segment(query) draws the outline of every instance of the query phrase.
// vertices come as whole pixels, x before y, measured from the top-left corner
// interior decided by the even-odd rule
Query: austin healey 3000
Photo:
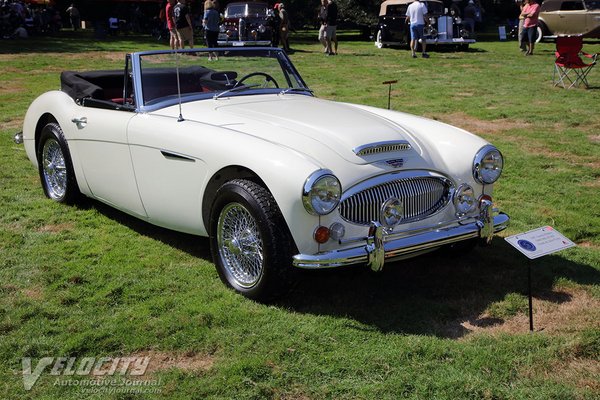
[[[414,115],[362,105],[334,102],[315,97],[283,50],[271,48],[235,48],[219,51],[218,60],[208,62],[209,49],[127,53],[123,70],[62,72],[60,90],[47,92],[35,99],[27,111],[22,134],[17,135],[33,165],[37,166],[45,195],[56,202],[73,203],[85,195],[151,223],[178,231],[209,237],[212,256],[220,277],[228,285],[249,298],[262,299],[283,293],[295,268],[319,269],[362,263],[377,271],[392,261],[410,257],[445,246],[466,247],[475,242],[490,242],[494,234],[508,226],[509,217],[493,208],[492,190],[503,169],[503,154],[492,144],[459,128]]]

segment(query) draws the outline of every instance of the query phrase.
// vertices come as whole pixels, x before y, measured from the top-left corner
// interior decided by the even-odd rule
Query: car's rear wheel
[[[61,128],[57,123],[49,123],[42,129],[39,141],[37,155],[40,179],[45,195],[49,198],[57,202],[71,204],[75,202],[80,195],[73,168],[67,143]]]
[[[292,271],[291,260],[293,246],[291,236],[279,209],[270,192],[256,183],[247,180],[237,179],[226,183],[218,190],[212,207],[210,221],[210,237],[211,253],[221,280],[227,285],[246,297],[261,301],[270,300],[288,290]]]

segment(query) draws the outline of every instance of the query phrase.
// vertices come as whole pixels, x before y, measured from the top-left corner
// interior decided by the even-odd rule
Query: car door
[[[148,216],[148,221],[154,224],[183,232],[205,235],[201,212],[202,190],[206,180],[207,172],[207,165],[198,153],[198,149],[207,151],[209,143],[214,140],[200,123],[192,121],[178,121],[177,114],[172,116],[150,113],[141,115],[130,122],[128,130],[128,139],[138,188],[143,204]]]
[[[584,5],[582,0],[566,0],[561,5],[561,10],[559,16],[559,28],[557,29],[560,34],[582,34],[586,28],[586,14]]]
[[[135,118],[137,114],[131,111],[102,109],[102,108],[78,106],[72,121],[73,143],[77,148],[77,154],[80,159],[86,182],[93,196],[100,200],[126,212],[142,217],[146,216],[137,188],[127,138],[127,127],[131,120]]]

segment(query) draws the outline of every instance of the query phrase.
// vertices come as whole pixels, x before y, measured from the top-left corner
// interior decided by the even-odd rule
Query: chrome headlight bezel
[[[462,217],[474,211],[478,203],[477,200],[474,189],[470,185],[463,183],[454,192],[452,201],[455,207],[457,217]]]
[[[304,185],[302,193],[302,200],[305,210],[313,215],[327,215],[334,211],[338,206],[341,200],[342,192],[341,184],[336,176],[329,170],[318,170],[311,174],[307,179]]]
[[[504,160],[501,152],[494,146],[490,145],[486,145],[477,152],[473,161],[473,176],[476,181],[483,184],[491,184],[497,181],[501,175],[504,164]]]

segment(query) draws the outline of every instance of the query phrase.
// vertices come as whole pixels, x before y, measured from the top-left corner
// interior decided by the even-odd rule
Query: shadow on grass
[[[317,271],[299,271],[296,286],[283,298],[273,304],[294,312],[354,319],[367,327],[356,328],[403,334],[432,335],[445,338],[459,338],[469,333],[463,322],[480,327],[488,327],[503,323],[502,317],[482,315],[489,306],[504,299],[509,294],[515,293],[527,295],[527,260],[502,239],[497,236],[490,247],[479,247],[460,257],[451,257],[441,251],[430,253],[420,257],[388,264],[381,273],[372,272],[365,265]],[[559,277],[581,284],[600,285],[600,272],[590,266],[569,261],[556,254],[536,260],[533,264],[533,294],[536,299],[559,304],[572,300],[569,294],[553,290],[553,285]],[[205,260],[211,261],[208,239],[153,226],[96,201],[90,200],[81,206],[95,208],[105,216],[128,227],[136,232]],[[524,326],[523,333],[529,328]]]
[[[501,317],[482,315],[489,306],[504,299],[510,293],[527,294],[527,260],[500,238],[496,238],[491,247],[477,248],[469,254],[461,257],[451,258],[439,251],[414,259],[406,260],[387,265],[382,273],[373,273],[365,267],[356,267],[324,271],[307,271],[291,294],[277,304],[295,312],[344,317],[353,319],[380,331],[407,334],[433,335],[446,338],[460,338],[471,331],[463,326],[463,321],[478,327],[487,327],[505,322]],[[600,284],[600,272],[590,266],[571,262],[555,255],[536,260],[533,265],[533,294],[536,299],[549,301],[558,304],[570,301],[571,296],[566,293],[553,291],[553,285],[557,278],[565,278],[581,284]],[[529,327],[523,326],[524,333]]]
[[[85,209],[93,208],[108,218],[125,226],[139,234],[161,242],[167,245],[187,253],[195,257],[212,262],[210,251],[208,238],[190,234],[174,231],[169,229],[156,226],[127,214],[98,201],[85,198],[77,207]]]
[[[127,52],[131,42],[152,45],[164,45],[166,50],[168,47],[168,43],[161,42],[149,35],[131,35],[109,36],[102,39],[95,38],[92,30],[82,30],[77,32],[71,31],[61,31],[55,34],[47,36],[34,36],[28,39],[19,40],[13,39],[1,41],[0,54],[44,53],[77,53],[106,50],[115,51],[115,48],[122,44],[124,53]]]

